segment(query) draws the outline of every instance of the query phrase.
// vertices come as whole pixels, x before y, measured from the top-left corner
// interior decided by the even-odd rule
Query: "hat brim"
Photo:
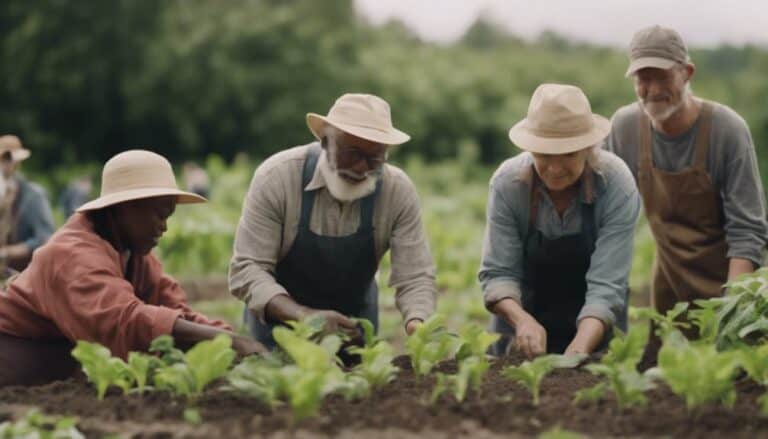
[[[639,70],[646,68],[656,68],[666,70],[671,68],[677,64],[677,61],[659,57],[641,57],[631,62],[625,74],[625,78],[631,76]]]
[[[395,128],[387,131],[372,128],[346,124],[331,120],[324,116],[314,113],[308,113],[306,117],[307,123],[310,130],[319,141],[323,136],[323,128],[327,124],[347,133],[370,141],[387,145],[399,145],[405,143],[411,139],[409,135]]]
[[[177,204],[185,204],[202,203],[207,202],[207,199],[196,194],[175,189],[163,188],[142,188],[117,192],[104,196],[98,198],[86,203],[77,209],[77,212],[82,212],[96,210],[127,201],[164,196],[177,196]]]
[[[543,137],[533,134],[528,127],[527,118],[514,125],[509,131],[509,137],[511,141],[521,149],[532,152],[542,154],[566,154],[588,148],[596,144],[606,138],[610,131],[611,127],[610,121],[602,116],[593,114],[593,126],[590,131],[581,135],[569,137]]]
[[[5,154],[6,152],[10,154],[12,161],[16,162],[20,162],[25,160],[30,157],[31,154],[29,150],[24,148],[17,149],[11,150],[6,150],[1,153],[0,154]]]

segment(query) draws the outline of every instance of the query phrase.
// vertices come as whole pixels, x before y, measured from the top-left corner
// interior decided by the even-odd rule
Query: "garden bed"
[[[196,403],[204,422],[197,426],[184,422],[183,414],[186,404],[163,393],[123,396],[113,389],[102,402],[97,400],[93,388],[83,379],[73,379],[32,388],[12,387],[0,389],[0,420],[21,416],[29,407],[37,407],[50,414],[74,415],[79,417],[78,428],[89,437],[100,437],[115,432],[126,437],[217,437],[221,438],[254,436],[295,437],[329,436],[338,437],[452,437],[468,435],[475,437],[530,437],[557,426],[594,437],[630,436],[635,437],[652,437],[656,436],[754,438],[768,435],[768,420],[760,416],[757,399],[765,390],[745,378],[737,383],[738,398],[733,408],[711,405],[692,412],[687,410],[683,401],[663,386],[648,393],[648,405],[645,409],[633,408],[620,412],[611,396],[597,404],[573,405],[572,400],[575,391],[595,384],[599,379],[581,369],[558,369],[544,379],[539,407],[532,406],[529,392],[498,373],[503,366],[520,363],[521,358],[508,358],[494,362],[483,383],[481,394],[471,393],[461,405],[446,393],[432,406],[427,402],[434,386],[434,375],[418,381],[412,372],[407,357],[398,357],[395,363],[402,368],[395,380],[366,400],[358,402],[348,402],[336,394],[327,398],[318,416],[293,426],[290,409],[279,408],[272,412],[255,400],[227,393],[214,386]],[[455,372],[455,362],[441,364],[441,371]]]

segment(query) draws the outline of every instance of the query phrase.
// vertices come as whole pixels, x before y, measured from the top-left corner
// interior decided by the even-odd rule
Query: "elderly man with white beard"
[[[245,319],[254,338],[271,348],[275,345],[271,333],[274,325],[316,314],[324,315],[327,331],[355,331],[356,323],[351,317],[367,318],[378,328],[378,289],[375,277],[381,257],[391,248],[391,272],[388,284],[396,290],[396,305],[403,317],[405,331],[409,334],[434,312],[436,291],[434,266],[421,220],[419,201],[413,184],[403,171],[386,163],[389,147],[407,142],[410,137],[392,126],[389,104],[379,97],[365,94],[345,94],[337,100],[326,116],[307,113],[307,125],[318,141],[279,152],[266,160],[255,171],[238,226],[229,274],[230,292],[247,304]]]
[[[763,253],[768,235],[764,195],[758,170],[755,150],[748,126],[738,114],[727,106],[697,97],[692,93],[690,83],[696,70],[690,59],[684,42],[676,31],[658,25],[637,31],[630,45],[630,64],[626,75],[632,78],[638,102],[619,109],[613,116],[611,133],[606,146],[625,161],[636,178],[648,220],[657,245],[650,301],[657,311],[664,313],[678,303],[719,296],[726,281],[744,273],[751,272],[763,263]]]

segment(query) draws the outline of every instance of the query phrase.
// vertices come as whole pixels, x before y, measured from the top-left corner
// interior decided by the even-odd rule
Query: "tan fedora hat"
[[[23,148],[21,141],[16,135],[4,135],[0,137],[0,156],[5,153],[9,152],[13,161],[18,162],[25,160],[30,156],[30,150]]]
[[[179,204],[190,203],[201,203],[207,201],[204,197],[178,189],[173,171],[170,163],[162,156],[153,152],[144,150],[130,150],[118,154],[111,158],[104,166],[102,174],[102,184],[100,197],[85,204],[76,210],[79,212],[96,210],[126,201],[162,196],[177,195]]]
[[[326,124],[333,126],[345,132],[364,139],[387,145],[398,145],[410,141],[410,136],[392,126],[390,107],[389,104],[378,96],[367,94],[357,94],[349,93],[339,97],[329,111],[327,117],[314,113],[308,113],[306,118],[309,128],[318,140],[323,137],[323,129]]]
[[[580,88],[571,85],[551,84],[542,84],[535,90],[529,105],[527,117],[513,126],[509,131],[509,137],[520,149],[543,154],[565,154],[584,149],[596,144],[607,136],[610,130],[610,123],[606,118],[592,113],[590,103]]]

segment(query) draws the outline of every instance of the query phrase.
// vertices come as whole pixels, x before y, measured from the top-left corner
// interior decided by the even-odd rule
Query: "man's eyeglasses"
[[[384,152],[377,154],[368,154],[355,147],[340,147],[337,148],[337,157],[338,161],[347,164],[359,163],[361,160],[365,160],[370,169],[379,169],[386,161],[388,155],[386,149]]]

